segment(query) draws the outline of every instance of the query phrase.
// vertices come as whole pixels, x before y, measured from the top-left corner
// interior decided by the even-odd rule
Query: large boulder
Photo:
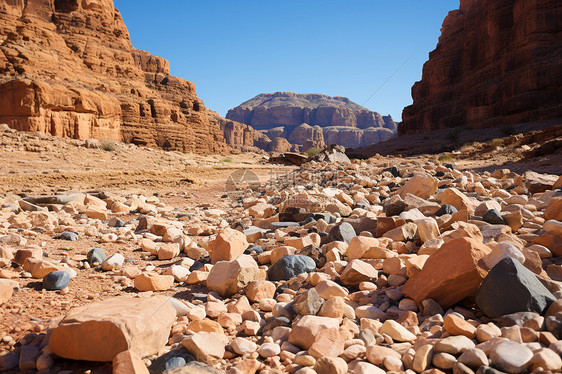
[[[52,330],[49,345],[53,353],[60,357],[76,360],[110,362],[121,352],[130,350],[142,357],[155,354],[167,343],[171,327],[176,318],[176,310],[167,297],[161,296],[155,296],[147,298],[116,297],[74,309]]]
[[[247,255],[240,255],[238,258],[232,261],[220,261],[215,264],[211,270],[207,279],[207,286],[209,290],[218,292],[221,296],[230,296],[238,292],[248,285],[250,282],[259,280],[259,269],[257,264],[251,256]]]
[[[402,290],[405,296],[414,299],[420,307],[423,300],[430,298],[436,301],[445,309],[467,297],[472,296],[474,292],[487,274],[481,259],[492,251],[489,247],[472,238],[458,238],[445,243],[427,259],[421,271],[407,281]]]
[[[510,257],[506,257],[497,263],[490,271],[484,279],[475,294],[475,299],[478,306],[485,315],[491,318],[496,318],[508,314],[519,312],[530,312],[543,313],[556,298],[537,278],[535,274],[522,265],[519,261]]]

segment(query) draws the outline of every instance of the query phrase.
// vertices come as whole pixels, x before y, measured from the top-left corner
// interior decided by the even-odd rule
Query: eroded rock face
[[[317,147],[323,147],[328,144],[336,144],[348,147],[359,147],[386,140],[394,136],[396,132],[396,124],[390,116],[381,116],[378,112],[373,112],[343,97],[331,97],[319,94],[303,94],[279,92],[272,94],[261,94],[230,110],[226,118],[247,124],[265,133],[272,139],[276,137],[284,137],[291,143],[300,145],[304,148]]]
[[[42,132],[58,136],[80,139],[90,138],[116,140],[186,152],[221,152],[227,148],[221,129],[221,117],[205,108],[203,103],[196,95],[194,83],[169,75],[169,65],[166,60],[132,47],[127,29],[112,0],[52,0],[18,1],[0,0],[0,34],[3,42],[0,48],[0,121],[18,130]]]
[[[562,10],[562,4],[556,0],[537,1],[489,0],[485,1],[461,0],[459,10],[451,11],[444,21],[438,45],[424,66],[422,80],[412,87],[413,105],[406,107],[403,113],[403,122],[399,129],[399,135],[406,135],[417,132],[460,126],[482,128],[536,121],[562,118],[562,107],[560,103],[562,88],[562,19],[558,16]]]

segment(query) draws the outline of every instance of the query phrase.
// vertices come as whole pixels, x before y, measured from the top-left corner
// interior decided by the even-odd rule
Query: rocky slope
[[[116,140],[186,152],[222,152],[228,148],[221,130],[226,122],[223,118],[208,110],[196,95],[194,83],[169,75],[169,61],[132,47],[127,29],[112,0],[0,0],[0,36],[3,42],[0,46],[0,121],[18,130],[37,131],[59,136],[80,139],[94,138]],[[233,145],[239,148],[245,145],[243,140],[228,132]]]
[[[460,9],[450,12],[443,24],[442,33],[436,49],[430,53],[429,61],[424,65],[422,80],[412,87],[413,105],[406,108],[403,113],[403,122],[399,129],[400,136],[422,131],[461,126],[480,128],[562,118],[562,10],[562,3],[557,0],[489,0],[483,1],[461,0]]]
[[[396,132],[396,124],[390,116],[382,116],[378,113],[369,110],[343,97],[334,97],[318,94],[305,94],[279,92],[271,94],[261,94],[230,110],[225,118],[247,124],[265,133],[271,138],[279,136],[288,139],[291,143],[300,145],[306,148],[328,144],[336,144],[348,147],[359,147],[390,139]]]

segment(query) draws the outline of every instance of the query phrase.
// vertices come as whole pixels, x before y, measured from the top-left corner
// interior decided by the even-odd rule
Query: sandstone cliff
[[[399,128],[399,135],[407,135],[415,132],[461,126],[481,128],[562,118],[562,2],[557,0],[461,0],[459,10],[451,11],[444,21],[437,47],[430,55],[429,59],[424,66],[422,80],[412,87],[413,105],[404,109],[403,122]]]
[[[269,138],[282,137],[288,139],[290,143],[308,147],[313,146],[321,147],[327,144],[336,144],[348,147],[358,147],[367,145],[390,138],[396,134],[396,124],[390,116],[382,116],[359,105],[344,97],[333,97],[317,94],[305,94],[279,92],[272,94],[261,94],[230,110],[225,118],[248,124],[258,130],[263,131]]]
[[[168,61],[132,47],[127,29],[112,0],[0,0],[0,36],[2,40],[0,47],[0,123],[6,123],[12,128],[29,131],[39,131],[59,136],[81,139],[92,138],[123,141],[185,152],[221,152],[227,149],[221,126],[221,118],[207,109],[196,95],[194,83],[169,75]]]

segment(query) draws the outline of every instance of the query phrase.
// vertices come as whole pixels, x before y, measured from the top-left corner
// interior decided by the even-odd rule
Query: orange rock
[[[142,273],[138,275],[134,278],[134,287],[142,292],[147,291],[161,291],[169,289],[173,285],[174,281],[174,277],[171,275],[160,275],[156,273],[146,272],[148,273]]]
[[[314,343],[307,349],[310,355],[316,358],[325,357],[336,357],[343,353],[345,340],[338,330],[332,329],[327,329],[325,330],[321,330],[315,338]]]
[[[476,207],[475,203],[463,193],[453,187],[451,187],[446,189],[437,196],[438,199],[440,199],[442,204],[449,204],[455,207],[459,211],[466,210],[473,213]]]
[[[196,333],[199,332],[214,332],[223,334],[224,331],[221,325],[217,322],[205,318],[205,319],[197,321],[193,321],[188,324],[187,329],[192,331]]]
[[[149,374],[148,370],[142,359],[135,352],[128,350],[120,353],[113,359],[113,367],[112,374]]]
[[[476,335],[476,327],[467,321],[456,315],[452,314],[449,314],[445,317],[443,325],[446,330],[452,335],[463,335],[471,339],[473,339]]]
[[[544,218],[547,220],[551,220],[551,219],[559,221],[562,221],[562,197],[558,197],[553,199],[549,202],[547,207],[544,212]]]
[[[253,302],[258,302],[263,299],[269,299],[274,297],[276,289],[276,287],[274,283],[267,281],[254,281],[249,283],[245,289],[245,293],[249,300]]]
[[[306,315],[299,320],[293,327],[289,335],[289,342],[304,349],[308,349],[314,342],[320,331],[330,329],[337,330],[339,326],[339,320],[334,318],[314,316],[312,315]]]
[[[164,295],[147,298],[118,297],[74,309],[52,330],[49,345],[53,353],[60,357],[76,360],[97,361],[106,362],[111,361],[121,352],[130,350],[142,357],[158,353],[161,348],[167,343],[171,327],[176,318],[176,310]]]
[[[348,286],[356,286],[365,281],[370,281],[378,277],[378,271],[374,267],[367,263],[363,261],[358,259],[354,259],[349,262],[344,269],[340,276],[341,284]]]
[[[214,264],[218,261],[232,261],[242,254],[248,246],[248,243],[245,235],[241,232],[227,227],[219,232],[214,240],[209,243],[209,252],[212,264]]]
[[[489,247],[471,238],[458,238],[445,243],[428,258],[418,275],[408,280],[402,290],[405,296],[413,299],[420,307],[423,300],[430,298],[439,303],[444,309],[473,294],[487,273],[479,264],[482,257],[491,252]]]
[[[250,282],[259,280],[259,269],[257,264],[251,256],[247,255],[241,255],[233,261],[220,261],[214,265],[209,274],[207,280],[207,286],[210,290],[218,292],[221,296],[229,296],[238,292],[248,285]]]
[[[6,302],[13,296],[14,290],[19,288],[19,284],[15,281],[4,279],[0,279],[0,305],[4,304]]]
[[[398,190],[399,197],[405,198],[408,193],[412,194],[423,199],[427,199],[438,191],[438,180],[430,175],[426,173],[419,173],[414,175],[405,185]]]

